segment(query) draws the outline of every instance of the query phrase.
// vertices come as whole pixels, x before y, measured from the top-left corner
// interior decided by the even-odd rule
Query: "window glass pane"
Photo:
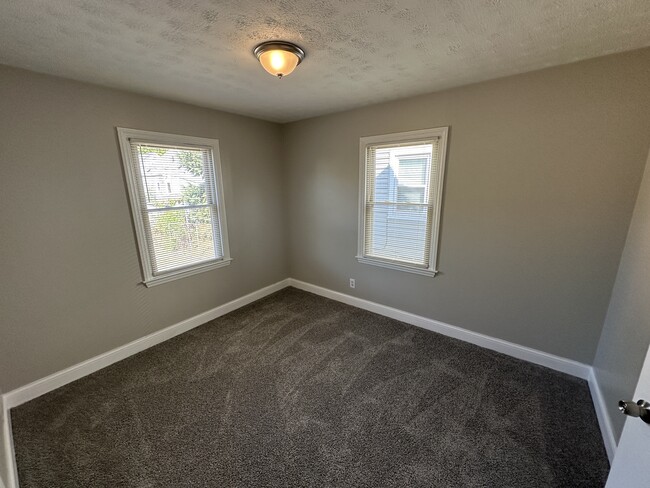
[[[400,203],[418,203],[420,204],[425,203],[425,187],[423,186],[416,187],[412,186],[406,186],[398,185],[397,200]]]
[[[428,168],[430,163],[430,157],[421,157],[417,158],[399,158],[399,180],[401,185],[425,185],[428,172]]]
[[[391,144],[371,146],[368,152],[367,183],[370,190],[367,195],[365,256],[369,256],[421,265],[428,266],[430,239],[430,226],[429,183],[432,167],[433,143]]]
[[[217,246],[216,248],[213,226],[217,214],[214,205],[202,208],[180,209],[150,211],[148,212],[155,263],[154,269],[157,273],[172,269],[214,259],[222,254],[222,250],[217,248],[221,240],[216,238]]]
[[[399,206],[392,204],[375,204],[368,207],[368,221],[373,223],[367,231],[368,236],[366,254],[381,258],[402,261],[417,264],[424,264],[427,258],[428,234],[428,206]]]
[[[403,145],[375,147],[370,151],[372,174],[368,174],[371,201],[378,202],[428,203],[428,182],[431,166],[432,144],[416,144],[411,146]]]
[[[426,183],[431,159],[430,154],[425,156],[404,158],[398,156],[398,177],[397,202],[406,203],[418,203],[422,204],[426,203],[428,199],[428,195],[426,191],[427,186]]]
[[[137,152],[147,208],[156,208],[208,204],[204,171],[205,161],[208,152],[200,149],[177,148],[153,145],[137,144]]]

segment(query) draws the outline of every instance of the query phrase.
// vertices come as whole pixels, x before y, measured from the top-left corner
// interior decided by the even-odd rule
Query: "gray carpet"
[[[59,389],[11,411],[21,488],[88,487],[587,487],[603,487],[609,468],[586,382],[298,290],[289,288]]]

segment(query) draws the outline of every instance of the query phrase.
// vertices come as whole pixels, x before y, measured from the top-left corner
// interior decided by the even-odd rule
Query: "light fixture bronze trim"
[[[277,41],[267,41],[260,44],[255,47],[253,52],[255,56],[265,69],[271,74],[280,78],[289,74],[293,71],[293,69],[303,61],[306,55],[304,50],[295,44],[288,42],[275,40]],[[274,73],[264,62],[261,56],[271,51],[280,51],[292,54],[297,58],[297,61],[293,67],[286,73]]]

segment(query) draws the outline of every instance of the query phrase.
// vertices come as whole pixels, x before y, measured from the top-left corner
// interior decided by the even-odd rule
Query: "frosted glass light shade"
[[[271,41],[259,45],[255,48],[254,53],[265,70],[272,75],[281,78],[293,72],[297,65],[304,59],[305,55],[304,51],[296,45],[290,43],[278,41]]]
[[[286,51],[278,50],[270,50],[260,55],[259,60],[266,71],[272,75],[280,77],[285,76],[291,73],[299,63],[299,58],[294,54]]]

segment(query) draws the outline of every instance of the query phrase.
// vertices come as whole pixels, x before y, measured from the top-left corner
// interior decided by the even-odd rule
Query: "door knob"
[[[639,417],[643,421],[648,424],[650,424],[650,404],[644,400],[640,399],[635,403],[631,401],[619,401],[619,410],[624,414],[633,417]]]

